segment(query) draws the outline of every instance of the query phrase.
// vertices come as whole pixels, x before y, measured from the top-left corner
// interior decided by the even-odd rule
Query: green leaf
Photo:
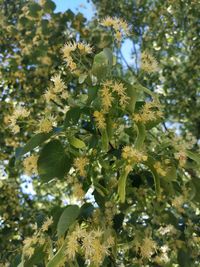
[[[105,197],[104,197],[95,189],[92,194],[94,195],[95,200],[99,207],[103,208],[105,204]]]
[[[193,189],[195,192],[194,200],[200,203],[200,193],[199,195],[200,189],[200,179],[195,177],[192,177],[192,180],[191,180],[193,187],[194,185]]]
[[[70,170],[71,164],[71,159],[66,155],[63,147],[60,141],[56,140],[54,140],[45,145],[40,154],[38,161],[38,173],[42,180],[46,182],[54,178],[63,178],[65,173]]]
[[[43,251],[44,247],[45,246],[37,246],[35,249],[34,253],[29,259],[25,258],[24,264],[23,267],[30,267],[41,264],[41,262],[42,264],[45,256],[45,252]]]
[[[107,55],[109,54],[108,50],[104,49],[103,51],[96,55],[95,55],[93,64],[92,69],[92,74],[94,74],[98,79],[105,78],[105,77],[111,66],[109,65],[110,61],[110,56]]]
[[[200,164],[200,155],[196,153],[190,151],[186,151],[187,156],[191,159],[195,161],[199,166]]]
[[[88,75],[86,74],[80,74],[79,79],[78,77],[79,84],[82,84],[84,82]]]
[[[179,250],[178,253],[178,262],[180,267],[187,267],[192,266],[191,264],[190,253],[187,249],[183,249],[183,248]]]
[[[88,95],[87,104],[89,104],[95,99],[97,95],[98,89],[97,87],[88,87],[87,91],[88,89]]]
[[[20,148],[17,149],[15,155],[16,159],[18,159],[25,154],[29,152],[47,140],[53,135],[53,132],[49,132],[51,133],[39,133],[33,136],[27,143],[24,147]]]
[[[114,133],[113,124],[113,122],[110,116],[108,115],[106,122],[106,128],[109,141],[111,140]]]
[[[112,67],[113,63],[113,54],[110,48],[105,48],[104,47],[103,52],[106,56],[108,60],[109,65],[111,65]]]
[[[69,137],[69,143],[76,148],[77,148],[81,149],[86,147],[85,143],[81,140],[75,137],[71,137],[70,139]]]
[[[125,217],[123,213],[118,213],[120,214],[116,214],[113,219],[113,229],[114,227],[115,231],[120,232],[121,228],[122,230],[122,225],[124,220],[124,216]]]
[[[166,175],[161,177],[163,178],[163,179],[167,181],[173,181],[177,180],[177,170],[175,166],[169,166],[171,167],[167,167],[166,171]]]
[[[35,17],[39,16],[38,15],[38,13],[41,9],[40,5],[34,2],[32,2],[29,6],[29,15]]]
[[[81,114],[81,110],[80,107],[72,107],[66,114],[66,115],[65,119],[64,124],[67,128],[68,126],[77,124]]]
[[[66,257],[66,245],[65,242],[62,246],[57,252],[50,260],[47,264],[47,267],[56,267],[60,266],[61,263],[63,263],[63,261]]]
[[[80,213],[79,217],[80,219],[84,219],[84,220],[89,218],[92,214],[94,210],[94,206],[90,203],[86,203],[82,205],[80,209]]]
[[[43,6],[44,10],[47,11],[51,11],[55,10],[56,6],[56,4],[51,0],[46,0],[44,5]]]
[[[163,121],[163,118],[158,118],[160,119],[156,119],[152,121],[150,121],[146,123],[145,124],[145,128],[148,130],[153,129],[151,128],[155,127]]]
[[[66,207],[66,208],[63,212],[58,222],[57,228],[57,232],[58,238],[59,238],[65,234],[65,233],[68,229],[75,221],[79,215],[80,211],[79,207],[76,205],[70,205]]]

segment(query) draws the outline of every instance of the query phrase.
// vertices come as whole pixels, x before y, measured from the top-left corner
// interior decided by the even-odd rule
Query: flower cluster
[[[156,60],[151,54],[145,51],[143,53],[142,51],[141,58],[141,69],[144,71],[148,73],[157,72],[159,70],[157,61]]]
[[[107,80],[103,82],[102,87],[100,91],[101,98],[103,109],[103,110],[105,113],[109,111],[109,110],[112,105],[114,98],[112,94],[115,93],[118,95],[119,99],[120,106],[124,108],[128,103],[129,98],[126,93],[126,89],[122,83],[120,82],[109,80]]]
[[[161,110],[160,109],[161,107],[159,102],[154,100],[155,101],[150,102],[146,102],[142,108],[141,109],[139,113],[133,115],[133,117],[134,121],[139,122],[147,123],[151,121],[158,120],[156,119],[161,119],[163,116],[163,114]]]
[[[140,248],[140,254],[142,258],[149,258],[156,252],[157,246],[156,242],[149,237],[145,237],[142,243],[139,248]]]
[[[50,224],[51,226],[53,222],[53,218],[52,217],[48,217],[46,220],[46,222],[45,220],[41,228],[41,231],[46,232],[44,231],[48,231]]]
[[[106,126],[105,118],[103,113],[98,111],[95,111],[94,114],[93,114],[98,128],[100,129],[104,129]]]
[[[56,120],[54,116],[50,115],[49,116],[42,118],[39,123],[37,127],[39,128],[37,129],[36,133],[43,133],[41,132],[47,133],[51,132],[53,128],[53,126],[56,126]]]
[[[164,169],[160,162],[157,161],[154,165],[153,165],[158,174],[162,176],[166,176],[167,173]]]
[[[68,184],[71,192],[70,192],[75,199],[79,200],[79,201],[83,199],[85,195],[85,193],[83,189],[82,185],[79,181],[77,177],[71,175],[66,177],[67,179]]]
[[[41,228],[37,229],[37,225],[34,226],[35,232],[33,236],[31,237],[26,238],[23,243],[24,243],[23,252],[23,254],[26,256],[24,257],[31,258],[34,254],[35,250],[38,246],[48,244],[47,242],[46,244],[46,239],[45,232],[48,231],[49,227],[51,226],[53,222],[53,218],[51,217],[49,218],[47,218],[44,222]]]
[[[72,54],[72,52],[74,52],[78,50],[81,55],[91,54],[92,52],[92,47],[88,44],[71,42],[67,42],[62,49],[63,57],[63,58],[67,64],[67,65],[72,73],[74,73],[77,69],[77,65],[74,60]]]
[[[14,111],[12,115],[8,117],[8,122],[10,123],[9,126],[10,127],[12,132],[16,134],[17,133],[20,131],[20,128],[18,124],[17,123],[18,120],[21,119],[27,118],[30,114],[30,111],[29,111],[25,108],[21,106],[17,106]]]
[[[126,161],[126,171],[128,172],[132,170],[133,166],[133,164],[143,162],[141,161],[146,161],[148,157],[147,156],[147,155],[143,153],[143,152],[136,149],[131,146],[125,146],[122,151],[122,159],[123,157]]]
[[[52,83],[53,81],[53,86],[51,86],[46,91],[44,95],[46,102],[48,102],[52,100],[54,101],[61,102],[58,100],[62,99],[66,100],[69,96],[69,94],[67,90],[66,90],[67,88],[65,84],[61,78],[61,75],[59,74],[55,74],[51,79]]]
[[[32,155],[24,159],[23,163],[24,167],[24,170],[27,175],[30,175],[37,174],[37,166],[38,156],[36,155]]]
[[[138,163],[142,161],[146,161],[147,159],[147,154],[146,156],[143,152],[139,151],[131,146],[125,146],[123,149],[122,153],[122,157],[128,161],[129,162],[134,161],[132,162],[136,162]]]
[[[88,229],[88,230],[79,225],[77,225],[73,232],[69,233],[67,237],[66,254],[69,260],[73,260],[74,259],[77,252],[81,252],[84,256],[86,263],[91,263],[95,265],[96,266],[100,266],[103,261],[105,257],[105,256],[109,254],[109,248],[114,244],[114,240],[111,238],[107,238],[105,241],[104,235],[104,231],[98,228],[99,229]]]
[[[191,149],[197,141],[195,137],[190,133],[187,133],[184,141],[180,136],[177,136],[177,135],[171,139],[170,140],[171,144],[172,142],[173,148],[177,151],[174,154],[175,159],[177,159],[181,167],[182,167],[186,164],[187,158],[187,150]]]
[[[86,167],[88,165],[89,161],[87,157],[79,157],[74,160],[74,165],[75,169],[79,172],[80,176],[86,176],[85,166]]]
[[[113,218],[116,213],[116,207],[112,201],[107,201],[105,204],[105,219],[108,226],[111,227],[113,223]]]
[[[122,40],[123,36],[127,36],[129,35],[129,31],[128,24],[123,20],[119,18],[115,17],[113,18],[108,16],[100,22],[101,25],[105,27],[112,27],[114,29],[115,33],[115,38],[119,44]]]

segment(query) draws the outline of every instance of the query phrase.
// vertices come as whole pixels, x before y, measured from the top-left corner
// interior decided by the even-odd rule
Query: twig
[[[135,75],[135,73],[131,66],[130,66],[123,55],[121,49],[120,51],[120,55],[123,60],[130,71]]]
[[[54,104],[62,109],[65,108],[63,106],[52,99],[51,98],[51,102],[55,103]]]

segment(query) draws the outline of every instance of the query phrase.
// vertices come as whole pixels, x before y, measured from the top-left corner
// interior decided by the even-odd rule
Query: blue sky
[[[87,0],[54,0],[55,4],[56,4],[56,8],[55,12],[62,12],[68,9],[70,9],[75,13],[79,12],[83,13],[88,20],[90,20],[93,16],[95,12],[95,9],[91,2],[90,1],[89,4]]]

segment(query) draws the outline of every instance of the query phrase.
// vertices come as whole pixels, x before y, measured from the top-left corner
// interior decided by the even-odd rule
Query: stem
[[[141,149],[143,145],[145,138],[145,126],[141,123],[139,123],[135,126],[137,126],[137,137],[135,141],[135,148],[137,149]]]
[[[125,202],[126,190],[126,183],[129,172],[130,171],[126,171],[125,168],[124,168],[118,182],[118,193],[120,201],[123,203]],[[145,138],[145,128],[143,124],[139,123],[137,125],[137,137],[135,143],[135,148],[139,150],[142,148]],[[133,170],[134,168],[136,163],[133,163],[132,168]]]
[[[120,201],[120,202],[124,203],[125,202],[126,188],[126,182],[128,174],[129,173],[124,170],[121,175],[118,182],[118,193]]]
[[[60,104],[56,102],[56,101],[51,99],[50,101],[54,103],[54,104],[62,109],[64,109],[64,107]]]
[[[108,130],[104,129],[101,131],[102,139],[102,148],[106,153],[109,149],[109,142],[108,138],[107,131]]]

